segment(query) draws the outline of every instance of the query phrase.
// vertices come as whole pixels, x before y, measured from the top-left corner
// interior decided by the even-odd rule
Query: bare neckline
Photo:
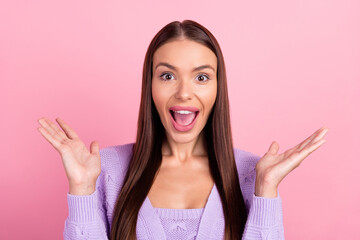
[[[154,207],[151,202],[148,196],[146,196],[146,200],[148,201],[150,206],[152,207],[150,208],[157,209],[164,209],[176,211],[184,211],[189,210],[187,211],[196,210],[205,210],[205,209],[208,204],[209,200],[210,200],[212,195],[213,195],[213,192],[215,187],[215,183],[214,183],[206,202],[205,206],[202,208],[179,208],[181,209],[177,208],[176,209],[174,208],[162,208]]]

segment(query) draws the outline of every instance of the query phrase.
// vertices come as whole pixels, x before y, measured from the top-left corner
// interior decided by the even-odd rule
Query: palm
[[[91,153],[86,147],[74,130],[61,119],[57,119],[57,121],[62,129],[62,131],[56,124],[45,118],[39,119],[39,121],[42,127],[38,128],[41,133],[46,139],[61,155],[66,174],[70,185],[76,186],[83,185],[94,185],[95,182],[100,173],[101,169],[99,149],[98,143],[95,141],[91,143]]]
[[[256,167],[256,171],[257,177],[261,178],[261,182],[266,185],[271,186],[277,187],[284,177],[288,174],[294,169],[299,166],[302,161],[311,153],[321,146],[325,141],[324,136],[329,129],[330,128],[323,127],[319,129],[306,139],[294,147],[278,155],[279,145],[276,141],[273,141],[267,153],[257,162]]]
[[[85,182],[98,176],[100,172],[101,165],[99,156],[90,153],[84,144],[80,139],[76,139],[72,140],[70,138],[67,142],[60,147],[61,149],[64,167],[68,178],[71,182],[79,184]]]

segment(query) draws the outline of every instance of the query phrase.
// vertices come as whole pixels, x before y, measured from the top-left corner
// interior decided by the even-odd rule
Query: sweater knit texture
[[[65,222],[63,236],[65,240],[80,239],[109,239],[115,205],[119,193],[132,155],[133,143],[112,146],[100,149],[101,167],[101,172],[96,182],[95,191],[89,195],[72,195],[67,193],[68,208],[69,212]],[[178,209],[156,208],[152,206],[150,200],[146,197],[139,211],[136,227],[136,236],[138,240],[220,240],[224,239],[225,222],[221,199],[216,184],[214,184],[204,208],[190,209]],[[267,198],[254,195],[256,174],[255,165],[261,157],[255,154],[234,147],[234,155],[239,178],[240,186],[244,199],[248,217],[242,238],[244,240],[256,240],[260,239],[279,240],[284,239],[282,204],[281,198],[278,191],[276,198]]]
[[[166,239],[183,239],[192,240],[196,239],[196,237],[201,218],[204,208],[188,209],[176,209],[158,208],[154,208],[160,219],[166,235]]]

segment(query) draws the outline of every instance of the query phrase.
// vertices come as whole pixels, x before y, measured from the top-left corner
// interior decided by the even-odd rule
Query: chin
[[[184,133],[178,132],[180,133],[167,133],[168,137],[171,137],[172,140],[177,143],[187,143],[192,141],[196,139],[199,135],[199,133],[194,133],[196,132],[190,133]]]

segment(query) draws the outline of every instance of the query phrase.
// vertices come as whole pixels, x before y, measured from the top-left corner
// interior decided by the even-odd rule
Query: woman
[[[220,47],[215,38],[205,27],[191,20],[171,22],[158,32],[151,42],[146,54],[143,69],[142,89],[136,143],[109,147],[99,150],[98,142],[92,141],[89,152],[74,130],[62,120],[57,117],[58,126],[45,118],[40,119],[40,132],[55,148],[61,155],[69,183],[68,203],[69,207],[69,215],[65,223],[64,239],[77,239],[82,236],[86,239],[261,239],[284,239],[281,199],[278,193],[278,185],[286,175],[300,164],[302,160],[325,142],[323,138],[329,128],[323,127],[299,144],[283,153],[278,155],[279,144],[274,141],[267,152],[262,157],[233,147],[230,123],[227,83],[223,56]]]

